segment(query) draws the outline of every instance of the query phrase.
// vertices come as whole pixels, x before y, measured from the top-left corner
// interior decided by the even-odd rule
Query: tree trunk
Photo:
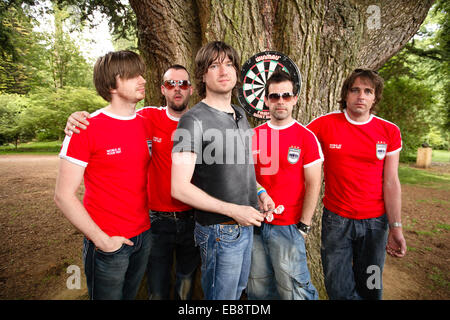
[[[130,0],[130,4],[137,15],[139,46],[148,66],[147,81],[147,103],[159,104],[164,103],[160,91],[160,82],[164,69],[171,64],[178,63],[185,65],[193,76],[195,54],[202,44],[214,40],[222,40],[233,46],[241,55],[241,62],[264,50],[277,50],[287,55],[298,65],[302,78],[302,84],[298,106],[294,111],[295,118],[304,125],[317,116],[337,109],[342,83],[351,70],[358,67],[377,69],[404,46],[416,32],[425,18],[433,0],[378,0],[320,0],[316,1],[300,0],[295,1],[269,0],[227,0],[223,1],[205,0]],[[309,266],[313,280],[322,298],[326,298],[320,259],[320,231],[322,206],[318,207],[314,220],[312,233],[307,242]],[[198,97],[194,95],[191,105],[198,101]],[[252,118],[253,125],[258,124],[258,120]]]

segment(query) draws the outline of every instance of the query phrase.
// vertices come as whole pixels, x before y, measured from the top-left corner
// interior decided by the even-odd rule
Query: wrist
[[[257,190],[257,194],[260,198],[261,196],[261,195],[265,193],[267,194],[267,191],[262,187],[258,187]]]
[[[402,228],[402,223],[397,221],[391,223],[389,223],[389,226],[391,229],[396,228]]]
[[[308,234],[310,232],[311,228],[311,226],[304,223],[300,221],[296,225],[298,229],[302,232],[306,234]]]
[[[311,226],[311,220],[308,220],[300,219],[299,222],[304,224],[308,226]]]
[[[91,239],[94,244],[97,248],[103,249],[108,247],[110,238],[106,233],[102,234],[101,234],[96,237]]]
[[[233,219],[234,219],[235,215],[235,212],[240,209],[238,209],[239,205],[231,203],[227,203],[226,205],[226,209],[222,212],[225,212],[225,215]]]

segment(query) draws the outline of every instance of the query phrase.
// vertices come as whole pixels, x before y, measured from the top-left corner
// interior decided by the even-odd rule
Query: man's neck
[[[226,94],[219,94],[208,92],[207,91],[206,97],[201,101],[203,102],[211,107],[212,107],[220,111],[231,113],[234,113],[234,109],[231,106],[231,92],[230,92]]]
[[[273,117],[271,117],[270,124],[277,127],[282,127],[286,126],[290,124],[294,121],[292,117],[288,117],[288,118],[282,120],[278,120]]]
[[[132,116],[136,113],[135,112],[136,103],[126,102],[122,101],[118,101],[115,99],[113,99],[110,104],[104,109],[108,112],[118,116],[129,117],[127,116]]]
[[[368,121],[370,117],[371,113],[357,114],[348,111],[347,109],[346,112],[348,116],[351,120],[355,122],[359,122],[363,123]]]
[[[167,110],[170,115],[176,118],[181,118],[182,115],[188,111],[188,109],[187,107],[184,109],[180,111],[177,111],[168,106],[167,105]]]

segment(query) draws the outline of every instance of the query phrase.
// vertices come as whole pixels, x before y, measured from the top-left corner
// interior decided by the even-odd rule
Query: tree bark
[[[136,14],[138,25],[138,31],[139,47],[140,51],[143,56],[147,66],[147,92],[146,105],[164,105],[164,98],[161,94],[160,86],[163,73],[171,64],[180,64],[185,66],[189,70],[191,75],[193,75],[194,61],[197,50],[201,47],[203,40],[200,25],[198,22],[199,17],[197,7],[195,1],[175,0],[166,1],[158,0],[131,0],[130,4]]]
[[[148,67],[147,81],[148,89],[147,103],[163,103],[160,91],[160,82],[164,69],[172,63],[184,64],[193,76],[195,54],[202,44],[215,40],[222,40],[233,46],[241,55],[241,62],[264,50],[276,50],[289,56],[299,67],[303,81],[298,106],[294,111],[294,117],[301,123],[306,124],[317,116],[337,109],[341,86],[347,75],[356,67],[378,69],[391,57],[403,47],[416,32],[425,18],[433,0],[359,0],[292,0],[288,1],[276,0],[196,0],[130,0],[130,4],[137,15],[139,45]],[[309,264],[313,282],[318,289],[322,298],[326,298],[320,259],[320,232],[322,207],[320,204],[315,215],[312,234],[308,238],[307,244]],[[198,102],[198,96],[193,95],[191,105]],[[254,125],[259,124],[258,120],[250,119]]]

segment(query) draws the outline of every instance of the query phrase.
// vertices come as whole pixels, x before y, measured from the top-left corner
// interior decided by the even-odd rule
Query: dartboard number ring
[[[298,86],[298,93],[301,85],[301,76],[298,68],[294,62],[287,56],[277,51],[264,51],[253,56],[244,63],[241,69],[241,78],[242,86],[239,90],[239,94],[238,99],[242,107],[250,114],[254,117],[262,119],[270,119],[270,115],[268,107],[264,104],[265,84],[266,82],[273,72],[280,69],[292,75],[296,86]]]

